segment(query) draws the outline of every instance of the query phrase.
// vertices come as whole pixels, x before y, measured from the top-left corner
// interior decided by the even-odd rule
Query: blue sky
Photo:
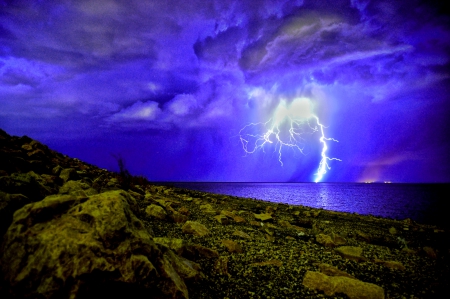
[[[10,134],[30,136],[61,152],[104,168],[116,170],[118,165],[112,155],[121,155],[131,173],[157,181],[314,181],[320,164],[323,145],[313,119],[302,119],[295,144],[303,149],[281,146],[282,166],[279,160],[280,144],[273,134],[265,145],[251,154],[245,153],[241,137],[250,142],[251,137],[264,135],[270,127],[252,127],[250,131],[240,131],[248,124],[269,122],[282,101],[288,106],[300,98],[308,99],[312,113],[320,119],[326,137],[340,141],[327,141],[327,157],[341,159],[328,161],[329,168],[322,181],[352,182],[373,181],[416,182],[450,182],[449,89],[450,13],[437,1],[276,1],[123,1],[101,0],[95,1],[0,1],[0,127]],[[285,122],[281,138],[288,138]],[[297,111],[291,115],[304,115]]]

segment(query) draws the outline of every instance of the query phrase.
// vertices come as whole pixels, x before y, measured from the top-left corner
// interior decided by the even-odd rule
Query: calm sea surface
[[[370,184],[358,183],[170,183],[171,186],[188,189],[235,196],[258,199],[274,202],[306,206],[331,210],[386,217],[400,220],[410,218],[420,223],[435,224],[450,227],[450,207],[450,184],[394,184],[374,183]]]

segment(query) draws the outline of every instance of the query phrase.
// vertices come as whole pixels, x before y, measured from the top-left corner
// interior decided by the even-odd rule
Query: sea
[[[419,223],[437,225],[446,228],[450,227],[450,184],[410,184],[388,183],[238,183],[182,182],[174,182],[163,184],[174,187],[220,194],[294,205],[299,205],[328,210],[370,215],[400,220],[409,218]]]

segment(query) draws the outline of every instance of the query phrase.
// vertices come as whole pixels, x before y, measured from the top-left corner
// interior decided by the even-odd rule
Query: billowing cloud
[[[432,168],[442,160],[432,158],[438,141],[441,149],[450,148],[449,140],[436,137],[446,134],[448,128],[450,68],[450,20],[448,10],[437,1],[301,0],[127,1],[101,0],[97,1],[47,1],[37,4],[30,1],[3,2],[0,6],[0,127],[14,134],[33,134],[37,138],[43,135],[50,144],[59,145],[58,137],[78,141],[84,134],[113,140],[131,138],[127,144],[135,144],[131,137],[139,134],[139,140],[159,140],[154,152],[174,161],[173,170],[159,179],[183,178],[183,173],[192,180],[213,180],[217,177],[228,180],[309,180],[317,159],[313,154],[293,160],[292,165],[280,169],[267,153],[254,159],[244,156],[236,138],[240,128],[251,122],[268,121],[282,99],[289,105],[295,98],[309,97],[313,104],[314,113],[321,117],[328,134],[341,141],[329,150],[343,161],[330,176],[329,180],[357,180],[362,176],[360,166],[345,161],[374,161],[381,157],[416,152],[428,153],[420,174],[412,172],[410,180],[437,180]],[[450,170],[442,170],[439,175],[450,181]],[[389,165],[384,165],[383,174],[390,171]],[[144,148],[154,148],[146,143]],[[202,169],[194,171],[195,165]]]
[[[161,110],[158,106],[158,102],[149,101],[144,103],[139,101],[132,105],[123,109],[109,117],[108,121],[119,123],[123,121],[125,122],[132,121],[154,121],[158,116],[161,112]]]

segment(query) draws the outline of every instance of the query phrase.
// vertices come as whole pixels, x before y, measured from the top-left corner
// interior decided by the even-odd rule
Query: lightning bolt
[[[303,154],[306,141],[303,137],[306,134],[312,134],[319,131],[320,136],[319,140],[322,145],[321,156],[315,180],[315,182],[319,182],[331,167],[328,165],[328,161],[334,160],[341,161],[339,158],[331,158],[326,155],[328,150],[327,141],[331,141],[338,142],[338,140],[326,137],[324,131],[325,126],[321,124],[318,117],[312,111],[312,102],[307,98],[297,98],[288,106],[285,100],[281,100],[274,113],[273,117],[266,122],[252,123],[245,126],[239,131],[239,135],[244,151],[248,154],[254,153],[260,149],[264,151],[266,145],[275,143],[274,151],[278,153],[278,160],[283,167],[282,156],[282,150],[284,147],[293,148]]]

